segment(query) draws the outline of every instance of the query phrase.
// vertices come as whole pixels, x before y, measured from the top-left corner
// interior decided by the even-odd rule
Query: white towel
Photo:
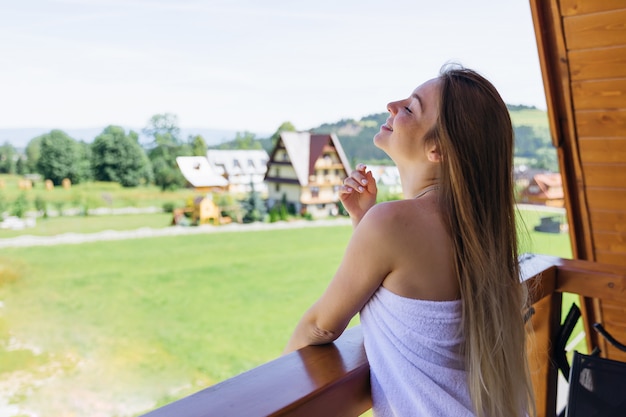
[[[428,301],[402,297],[381,286],[361,311],[361,320],[364,337],[364,343],[371,370],[371,384],[374,415],[378,417],[396,416],[401,417],[421,416],[430,417],[464,417],[474,416],[464,368],[464,362],[459,352],[463,337],[459,330],[461,325],[461,301]]]

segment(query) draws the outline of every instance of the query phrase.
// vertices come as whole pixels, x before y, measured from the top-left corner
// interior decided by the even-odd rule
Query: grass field
[[[0,416],[132,416],[179,398],[277,357],[301,314],[319,295],[337,267],[351,232],[351,227],[338,226],[270,231],[212,234],[42,247],[3,249],[0,255],[0,350]],[[566,234],[545,234],[532,231],[542,213],[523,211],[522,216],[529,231],[521,246],[523,250],[569,257],[569,240]],[[99,221],[93,216],[80,221]]]
[[[536,128],[543,128],[548,129],[549,127],[548,117],[545,110],[533,109],[526,109],[510,112],[511,119],[514,126],[518,126],[523,125],[530,126]]]

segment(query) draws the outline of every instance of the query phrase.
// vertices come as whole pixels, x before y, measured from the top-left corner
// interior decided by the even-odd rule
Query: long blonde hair
[[[441,95],[439,116],[430,138],[437,143],[443,157],[441,185],[441,209],[454,243],[456,273],[459,281],[463,308],[464,351],[470,394],[478,417],[521,416],[535,414],[533,392],[529,374],[526,352],[526,331],[523,317],[528,295],[520,281],[514,208],[513,167],[513,129],[507,108],[494,86],[482,76],[471,70],[458,67],[444,67],[440,75]]]

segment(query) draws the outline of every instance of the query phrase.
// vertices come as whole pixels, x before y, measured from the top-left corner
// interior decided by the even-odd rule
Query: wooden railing
[[[357,326],[346,331],[335,343],[324,346],[312,346],[284,356],[223,382],[146,414],[145,417],[201,417],[218,416],[222,417],[261,416],[358,416],[371,407],[369,380],[369,368],[363,347],[361,329]],[[561,314],[561,292],[567,292],[589,297],[619,300],[626,300],[626,268],[558,258],[540,255],[528,255],[523,259],[522,270],[524,280],[530,288],[535,313],[532,317],[534,332],[533,340],[529,344],[533,381],[536,393],[539,416],[550,417],[555,416],[557,381],[557,370],[552,360],[553,343],[560,324]]]

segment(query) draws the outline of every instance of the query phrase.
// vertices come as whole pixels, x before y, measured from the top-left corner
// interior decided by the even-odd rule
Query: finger
[[[346,180],[352,179],[354,181],[350,185],[356,188],[358,186],[365,186],[367,185],[369,181],[365,172],[355,171],[353,171],[350,176]]]
[[[377,191],[377,186],[376,181],[371,171],[366,172],[367,184],[367,190],[371,193],[376,193]]]
[[[345,185],[344,185],[342,186],[341,186],[339,191],[340,195],[349,194],[350,194],[354,191],[353,188]]]
[[[344,186],[346,186],[351,188],[359,192],[363,192],[364,190],[364,185],[362,184],[362,180],[358,180],[354,178],[350,177],[349,177],[344,180]]]

